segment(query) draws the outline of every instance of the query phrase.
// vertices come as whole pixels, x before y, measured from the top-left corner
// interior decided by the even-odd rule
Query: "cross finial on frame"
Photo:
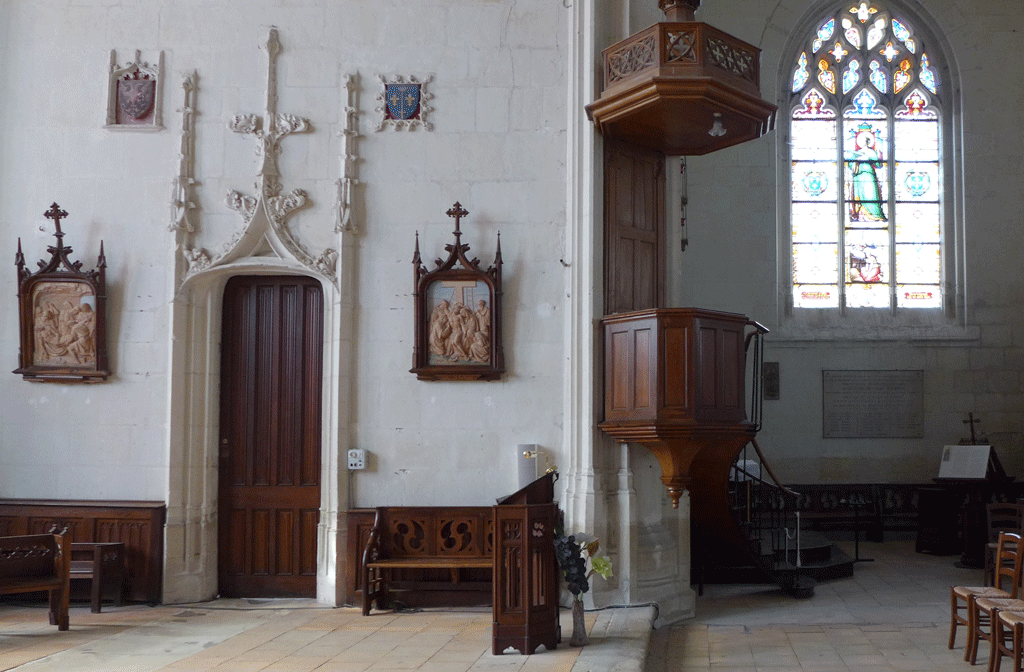
[[[48,210],[44,213],[44,217],[51,219],[55,221],[56,231],[55,235],[58,239],[62,238],[64,234],[60,226],[60,221],[68,216],[68,213],[60,208],[55,201]]]
[[[454,218],[456,227],[455,235],[460,235],[460,219],[469,214],[461,205],[459,202],[455,202],[452,208],[446,212],[447,215]]]

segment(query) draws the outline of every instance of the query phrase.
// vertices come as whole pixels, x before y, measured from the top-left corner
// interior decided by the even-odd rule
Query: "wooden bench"
[[[362,572],[362,608],[364,616],[369,614],[372,601],[378,609],[386,608],[390,598],[389,585],[395,572],[421,572],[425,570],[449,569],[451,582],[456,585],[460,582],[462,570],[479,569],[493,569],[493,513],[491,507],[378,507],[373,527],[363,553]]]
[[[122,606],[125,583],[125,547],[123,542],[111,542],[107,543],[71,543],[70,580],[91,580],[90,599],[92,613],[100,613],[103,594],[108,585],[112,587],[115,606]]]
[[[57,625],[60,631],[69,630],[69,541],[67,536],[55,534],[29,535],[0,537],[0,595],[47,591],[49,595],[49,620],[51,625]]]

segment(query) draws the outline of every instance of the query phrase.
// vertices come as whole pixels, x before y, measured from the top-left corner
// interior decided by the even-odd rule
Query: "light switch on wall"
[[[361,470],[365,469],[366,463],[366,451],[363,449],[351,449],[347,451],[348,463],[348,469],[353,470]]]

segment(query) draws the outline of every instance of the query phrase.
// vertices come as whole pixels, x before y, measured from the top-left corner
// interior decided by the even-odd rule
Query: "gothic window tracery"
[[[791,198],[789,212],[793,308],[937,309],[943,307],[943,187],[942,119],[949,105],[949,95],[927,41],[915,33],[914,23],[895,8],[865,1],[848,3],[816,24],[797,51],[789,73]],[[817,61],[817,78],[809,76],[808,61]]]

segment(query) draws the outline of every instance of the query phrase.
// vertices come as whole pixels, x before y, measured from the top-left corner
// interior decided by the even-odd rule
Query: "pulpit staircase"
[[[738,455],[732,466],[726,491],[728,516],[696,516],[694,523],[695,548],[694,555],[695,574],[700,590],[705,583],[775,582],[787,593],[798,598],[812,597],[816,582],[852,576],[854,560],[835,544],[814,531],[802,529],[800,517],[801,494],[780,483],[765,460],[756,441],[752,440]],[[716,518],[709,531],[708,521]]]

